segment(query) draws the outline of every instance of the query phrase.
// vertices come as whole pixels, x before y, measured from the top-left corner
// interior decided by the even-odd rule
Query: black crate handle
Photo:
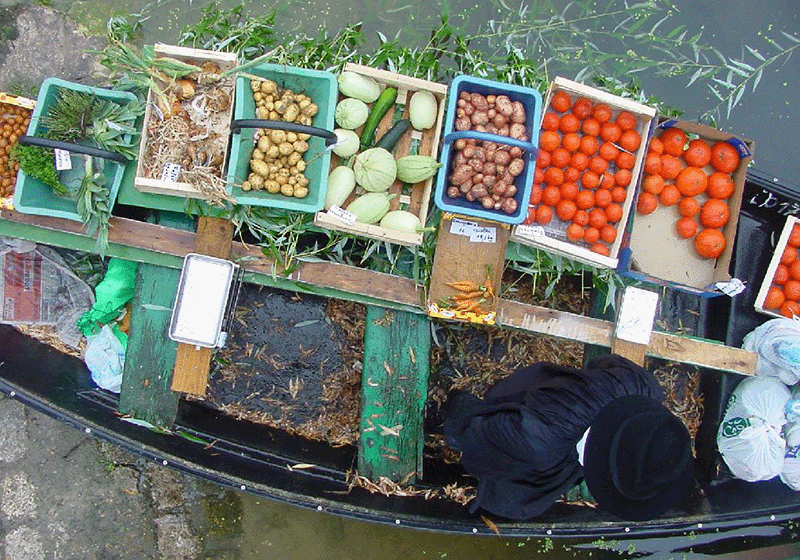
[[[320,137],[325,140],[326,148],[338,142],[337,136],[333,132],[321,128],[294,123],[273,120],[253,119],[238,119],[231,122],[231,130],[234,131],[244,128],[260,128],[285,130],[297,133],[302,133]]]
[[[128,161],[125,157],[118,153],[89,146],[80,145],[76,143],[47,139],[33,136],[23,135],[16,140],[23,145],[32,145],[55,149],[60,149],[82,154],[99,157],[117,162],[125,165]]]

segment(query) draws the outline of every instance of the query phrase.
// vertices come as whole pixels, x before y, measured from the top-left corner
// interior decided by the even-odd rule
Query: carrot
[[[470,300],[478,297],[482,297],[485,293],[484,290],[477,290],[470,292],[462,292],[452,296],[452,299],[456,301]]]
[[[462,281],[464,282],[457,282],[447,283],[446,285],[455,289],[462,292],[472,292],[481,288],[478,285],[472,282]]]
[[[456,310],[463,312],[474,312],[478,313],[480,309],[480,304],[483,300],[474,301],[476,300],[471,300],[461,304],[456,307]]]

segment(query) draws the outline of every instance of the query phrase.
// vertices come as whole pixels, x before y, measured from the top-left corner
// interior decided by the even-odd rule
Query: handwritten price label
[[[616,336],[620,339],[640,344],[649,344],[658,302],[658,293],[631,287],[627,287],[624,292],[619,314],[617,319]]]
[[[338,206],[334,205],[328,210],[328,214],[332,216],[340,221],[349,225],[353,225],[356,221],[357,216],[356,215],[341,208]]]
[[[495,227],[480,226],[475,222],[458,219],[451,220],[450,233],[465,236],[469,238],[470,242],[495,243],[497,239],[497,231]]]
[[[541,226],[537,225],[531,225],[524,224],[517,226],[516,231],[521,236],[534,239],[539,238],[546,237],[545,229]]]
[[[60,149],[54,149],[55,166],[56,170],[60,171],[64,170],[68,170],[72,169],[71,159],[69,151]]]
[[[168,182],[177,182],[182,168],[180,165],[173,163],[167,163],[163,166],[161,177],[161,181]]]

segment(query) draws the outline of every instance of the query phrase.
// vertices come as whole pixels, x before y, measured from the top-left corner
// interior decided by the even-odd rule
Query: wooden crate
[[[684,131],[689,139],[700,138],[712,145],[718,141],[729,141],[736,146],[741,158],[738,168],[731,174],[735,185],[734,194],[727,200],[730,210],[730,219],[722,230],[727,242],[724,250],[717,259],[705,259],[696,254],[692,240],[679,237],[675,228],[675,222],[680,216],[677,204],[667,208],[661,205],[651,214],[645,215],[633,212],[630,230],[624,245],[627,253],[618,270],[622,275],[641,280],[708,296],[722,294],[713,286],[717,283],[730,281],[729,266],[732,258],[740,208],[743,198],[747,167],[751,160],[754,146],[752,141],[738,138],[729,133],[699,123],[661,118],[653,137],[657,137],[661,128],[676,127]],[[696,196],[701,205],[706,199],[706,194]],[[705,168],[707,172],[714,171],[710,165]]]
[[[360,65],[349,63],[344,70],[351,71],[373,78],[379,85],[395,87],[398,91],[396,104],[402,107],[402,118],[409,118],[408,102],[413,93],[420,90],[427,90],[434,95],[438,103],[438,112],[435,124],[432,128],[424,131],[418,131],[410,127],[395,147],[394,154],[397,158],[413,153],[416,146],[416,153],[437,158],[442,124],[445,112],[445,104],[447,89],[445,85]],[[379,240],[409,246],[422,245],[423,233],[407,233],[381,227],[376,224],[365,224],[358,222],[347,224],[327,212],[318,212],[315,216],[314,224],[331,230],[341,231]],[[387,192],[399,195],[390,201],[390,210],[405,209],[418,216],[424,226],[426,222],[434,177],[408,187],[396,180]],[[393,125],[395,112],[389,111],[380,122],[375,137],[379,138]],[[364,191],[357,187],[356,192],[345,201],[343,208]],[[339,165],[342,161],[334,154],[331,159],[331,169]],[[360,134],[361,128],[355,131]]]
[[[788,216],[777,243],[754,304],[756,311],[774,317],[781,317],[783,316],[778,309],[768,309],[764,305],[770,287],[774,285],[773,280],[778,267],[781,263],[783,253],[788,244],[789,238],[795,226],[800,227],[800,218],[792,216]]]
[[[147,97],[147,105],[144,117],[144,127],[141,135],[138,161],[134,183],[135,188],[142,192],[200,199],[204,198],[198,189],[189,183],[183,182],[164,181],[160,178],[146,177],[144,167],[145,156],[149,140],[148,125],[152,118],[159,118],[154,114],[156,105],[154,92],[150,87]],[[211,61],[216,62],[223,71],[235,67],[237,63],[237,56],[233,53],[226,53],[160,44],[155,44],[154,50],[156,57],[168,56],[181,61],[192,63]],[[226,137],[230,136],[230,122],[232,118],[234,106],[234,77],[230,76],[230,102],[227,112],[228,129],[224,133]],[[224,176],[228,154],[226,149],[224,153],[224,160],[221,167]]]
[[[551,84],[546,95],[542,119],[548,111],[553,94],[558,91],[567,92],[573,102],[580,97],[588,98],[594,103],[606,103],[612,108],[612,120],[623,110],[634,114],[637,118],[636,130],[642,139],[641,145],[634,154],[635,160],[631,182],[627,187],[627,196],[622,204],[623,210],[622,218],[615,225],[617,232],[616,238],[609,246],[609,256],[590,251],[588,243],[569,241],[566,236],[566,229],[570,225],[554,215],[553,219],[548,225],[526,224],[515,227],[512,232],[511,241],[538,248],[598,267],[616,268],[623,237],[623,231],[631,210],[646,151],[646,141],[650,133],[656,113],[656,109],[628,99],[557,76]]]
[[[28,110],[29,118],[35,106],[36,101],[23,97],[3,92],[0,92],[0,125],[5,124],[6,116],[4,116],[5,111],[1,108],[3,104],[21,107]],[[6,163],[0,164],[0,175],[4,178],[11,178],[14,183],[16,180],[16,173]],[[11,194],[5,197],[0,197],[0,207],[8,209],[13,209],[13,188]],[[7,147],[10,151],[11,146]]]
[[[509,224],[445,212],[440,222],[437,243],[427,300],[427,312],[429,316],[485,324],[495,324],[499,300],[497,296],[500,291],[506,249],[511,229]],[[486,301],[480,304],[480,312],[465,312],[449,309],[446,303],[448,298],[460,292],[446,284],[458,282],[471,282],[478,285],[484,284],[488,277],[494,292],[494,297],[484,296]]]

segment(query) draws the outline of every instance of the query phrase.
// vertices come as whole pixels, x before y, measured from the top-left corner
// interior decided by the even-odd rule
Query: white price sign
[[[516,233],[524,237],[531,238],[537,238],[546,237],[546,233],[544,228],[542,226],[538,225],[520,224],[522,225],[517,226]]]
[[[625,288],[619,313],[617,318],[616,337],[620,339],[640,344],[649,344],[658,302],[658,293],[629,286]]]
[[[495,243],[497,238],[497,231],[495,227],[480,226],[475,222],[458,219],[453,219],[451,222],[450,233],[458,235],[462,235],[468,237],[471,242]]]
[[[161,181],[168,182],[177,182],[182,168],[180,165],[173,163],[167,163],[163,166],[161,177]]]
[[[71,159],[69,151],[61,149],[54,149],[55,166],[56,170],[60,171],[64,170],[68,170],[72,169]]]
[[[356,221],[357,216],[352,213],[347,211],[336,205],[334,205],[328,210],[328,214],[345,223],[348,225],[353,225]]]

